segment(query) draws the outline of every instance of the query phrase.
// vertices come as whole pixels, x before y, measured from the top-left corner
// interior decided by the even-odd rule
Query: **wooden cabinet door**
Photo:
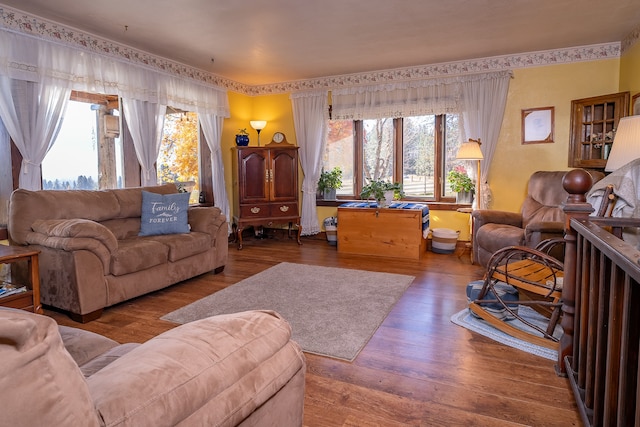
[[[238,150],[238,195],[240,204],[251,203],[266,203],[270,200],[269,185],[267,179],[269,171],[269,151],[262,148],[244,148]]]
[[[628,115],[630,99],[629,91],[619,93],[588,98],[573,100],[571,105],[572,111],[569,156],[568,167],[583,168],[604,169],[612,146],[614,137],[620,118]]]
[[[271,200],[277,202],[296,201],[298,197],[298,155],[297,148],[272,148],[270,151],[271,162],[270,169],[270,188]]]

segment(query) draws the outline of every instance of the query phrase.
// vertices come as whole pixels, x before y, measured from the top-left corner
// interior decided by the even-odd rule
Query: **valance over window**
[[[375,119],[389,117],[393,118],[435,114],[460,113],[464,110],[466,88],[469,82],[490,82],[495,79],[508,80],[512,74],[509,70],[500,72],[468,75],[462,76],[430,78],[424,80],[361,86],[336,89],[332,90],[332,118],[350,120]]]
[[[130,126],[138,159],[142,167],[141,182],[145,185],[152,185],[156,183],[154,164],[157,158],[162,132],[162,125],[167,105],[180,109],[214,117],[230,117],[226,90],[197,82],[187,77],[176,76],[106,56],[92,50],[89,44],[85,50],[70,47],[63,44],[18,33],[5,29],[0,29],[0,119],[23,157],[20,178],[20,188],[35,189],[41,188],[40,166],[42,161],[54,142],[62,121],[71,90],[95,93],[118,95],[123,98],[124,113]],[[212,143],[219,145],[219,140]]]
[[[200,83],[187,77],[180,77],[116,59],[91,51],[89,45],[86,51],[70,47],[48,40],[40,39],[6,30],[0,30],[0,74],[16,80],[25,80],[39,83],[50,82],[62,87],[85,92],[119,95],[123,97],[167,105],[188,111],[213,114],[223,117],[229,117],[229,109],[226,89]]]

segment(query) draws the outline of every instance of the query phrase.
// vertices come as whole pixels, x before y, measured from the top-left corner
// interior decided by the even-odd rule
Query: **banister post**
[[[591,189],[593,182],[591,175],[583,169],[575,169],[566,173],[563,179],[563,186],[569,195],[563,206],[565,217],[564,235],[565,243],[564,270],[564,278],[562,294],[562,315],[561,324],[563,331],[558,350],[558,359],[555,368],[557,376],[566,376],[565,357],[572,356],[574,340],[575,304],[577,264],[576,232],[572,230],[570,222],[572,218],[586,218],[595,210],[586,200],[586,193]]]

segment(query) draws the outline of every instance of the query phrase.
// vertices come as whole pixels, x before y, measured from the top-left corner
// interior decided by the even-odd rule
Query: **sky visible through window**
[[[94,182],[98,183],[98,168],[96,122],[96,112],[90,109],[92,104],[81,102],[69,101],[61,129],[55,142],[45,157],[42,164],[42,174],[43,180],[55,181],[56,180],[73,182],[77,180],[79,176],[92,177]]]

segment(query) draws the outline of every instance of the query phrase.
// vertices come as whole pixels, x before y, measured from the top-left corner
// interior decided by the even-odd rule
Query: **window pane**
[[[458,115],[447,115],[445,118],[445,145],[444,149],[445,157],[445,164],[444,177],[443,181],[445,185],[444,193],[445,197],[455,197],[456,193],[450,190],[446,177],[448,176],[449,171],[456,169],[456,170],[468,172],[469,161],[463,160],[456,160],[456,155],[461,143],[460,136]]]
[[[59,133],[53,145],[42,162],[42,188],[59,190],[76,189],[87,189],[94,190],[98,189],[98,160],[96,120],[96,111],[92,109],[92,104],[84,102],[69,101]]]
[[[347,120],[330,120],[328,126],[327,141],[323,158],[323,169],[327,171],[339,166],[342,172],[342,187],[335,192],[339,195],[354,195],[354,149],[353,126],[353,121]]]
[[[385,118],[373,120],[363,120],[363,176],[365,184],[373,180],[378,180],[393,181],[393,118]]]
[[[157,162],[158,176],[158,183],[180,183],[181,191],[191,192],[190,203],[197,203],[199,198],[199,160],[198,149],[199,145],[198,118],[197,113],[193,112],[172,113],[165,116],[162,141]]]
[[[408,117],[403,119],[403,190],[406,196],[411,197],[427,197],[431,198],[435,197],[435,182],[434,178],[435,170],[435,143],[436,139],[435,116],[424,116]]]

